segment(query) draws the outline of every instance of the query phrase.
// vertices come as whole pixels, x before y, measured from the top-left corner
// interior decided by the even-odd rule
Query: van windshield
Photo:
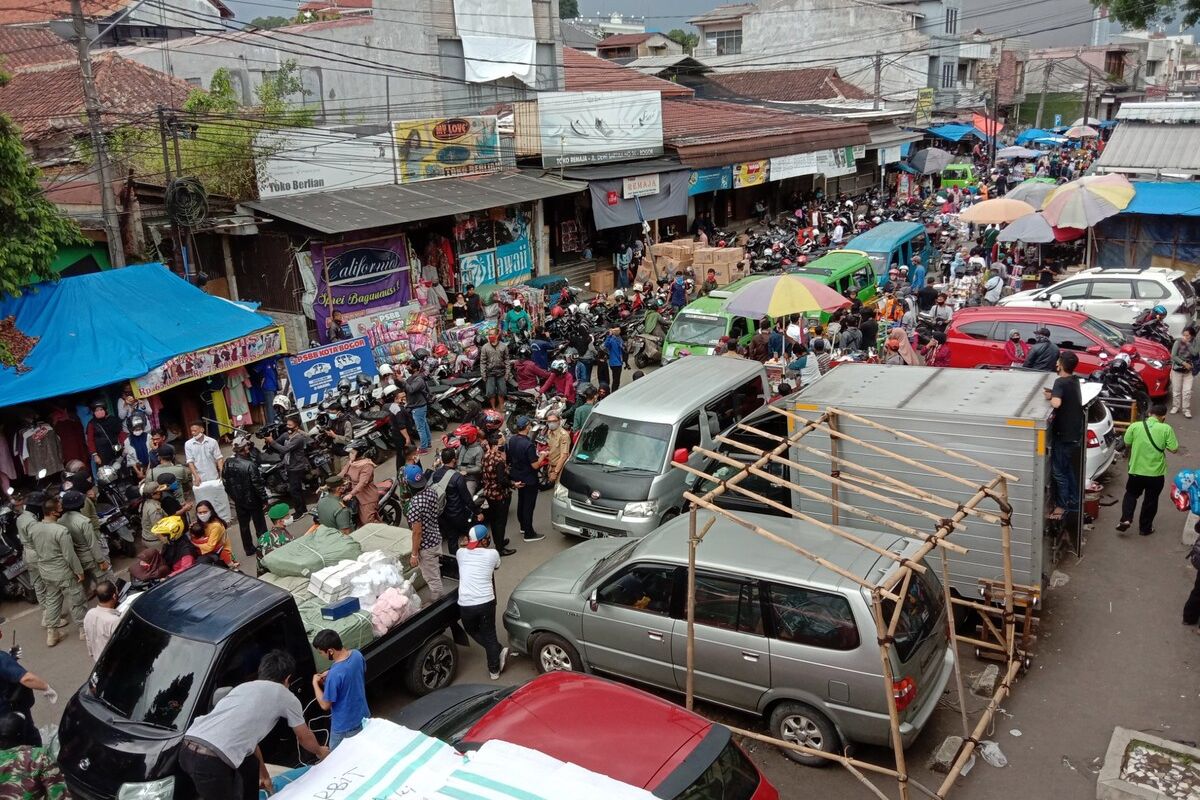
[[[209,666],[214,660],[214,646],[170,634],[148,624],[132,613],[127,613],[99,660],[89,681],[94,695],[105,705],[130,721],[179,731],[188,725]]]
[[[900,660],[905,663],[917,652],[920,647],[937,629],[944,603],[941,584],[930,570],[923,575],[914,572],[905,597],[900,621],[895,634],[895,648]],[[884,601],[885,620],[890,620],[894,605],[891,601]]]
[[[575,463],[595,465],[613,471],[644,471],[656,474],[663,469],[673,429],[669,425],[614,418],[593,412],[580,435],[574,459]]]
[[[720,338],[726,334],[726,319],[720,316],[684,312],[677,316],[669,329],[668,340],[674,342],[707,346],[714,346]]]

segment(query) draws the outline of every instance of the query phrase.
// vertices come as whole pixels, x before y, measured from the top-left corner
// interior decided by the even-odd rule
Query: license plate
[[[4,569],[4,575],[6,579],[11,580],[25,571],[26,567],[23,561],[20,560],[15,562]]]
[[[592,528],[580,527],[580,536],[587,539],[602,538],[606,535],[604,532]]]

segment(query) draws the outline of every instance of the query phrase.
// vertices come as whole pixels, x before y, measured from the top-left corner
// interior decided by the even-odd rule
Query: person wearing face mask
[[[126,434],[119,419],[108,416],[107,407],[103,400],[95,400],[91,405],[92,417],[86,428],[86,441],[94,462],[98,466],[111,464],[122,455]]]
[[[289,491],[294,508],[301,514],[306,512],[304,479],[311,466],[306,451],[309,440],[301,428],[299,419],[293,416],[286,420],[286,430],[281,440],[277,442],[270,436],[266,437],[265,442],[268,447],[281,454],[283,466],[286,470]]]
[[[233,440],[233,456],[225,462],[222,472],[222,482],[226,493],[232,502],[241,535],[244,551],[247,556],[255,554],[255,540],[263,535],[267,527],[263,512],[266,501],[265,484],[258,466],[251,460],[252,444],[248,437],[240,436]]]
[[[935,329],[944,329],[949,323],[953,315],[953,310],[947,303],[948,299],[946,293],[938,293],[934,306],[929,312],[931,321]]]
[[[1011,366],[1022,366],[1028,353],[1028,349],[1022,340],[1019,331],[1012,330],[1005,344],[1004,350],[1005,356]]]
[[[547,416],[547,442],[549,449],[547,454],[548,472],[548,477],[550,484],[556,483],[567,460],[571,447],[571,437],[563,427],[561,416],[555,413]]]
[[[240,565],[234,561],[228,535],[226,523],[220,518],[212,504],[206,500],[197,502],[196,509],[197,521],[191,525],[189,532],[193,543],[201,556],[211,556],[232,569],[238,569]]]
[[[192,472],[194,484],[198,484],[219,479],[225,461],[216,440],[206,435],[204,424],[198,420],[191,423],[190,428],[191,437],[185,444],[185,457],[187,465]]]
[[[482,465],[482,493],[487,505],[484,511],[487,526],[491,530],[496,549],[502,557],[513,555],[516,551],[508,547],[506,528],[510,510],[512,489],[509,475],[505,442],[498,430],[488,433]]]
[[[271,527],[257,536],[257,547],[260,557],[293,540],[288,527],[293,521],[292,511],[286,503],[276,503],[268,510],[267,514],[271,521]]]
[[[492,328],[487,334],[487,343],[480,348],[480,371],[485,380],[485,394],[492,409],[503,411],[507,388],[508,373],[510,368],[507,346],[499,341],[499,332]]]

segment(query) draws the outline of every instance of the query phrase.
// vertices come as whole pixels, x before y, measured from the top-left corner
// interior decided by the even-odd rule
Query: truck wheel
[[[829,753],[837,753],[839,748],[839,737],[835,727],[826,716],[811,706],[801,703],[784,702],[776,706],[770,715],[769,724],[772,735],[781,740]],[[825,767],[833,762],[817,756],[806,755],[790,749],[782,749],[783,754],[795,762],[812,767]]]
[[[451,638],[444,633],[425,643],[408,661],[406,666],[405,683],[410,692],[419,697],[449,685],[457,674],[457,652],[455,644]]]
[[[536,670],[540,674],[556,671],[583,671],[582,663],[577,651],[574,647],[563,638],[551,633],[543,633],[535,636],[532,641],[530,649]]]

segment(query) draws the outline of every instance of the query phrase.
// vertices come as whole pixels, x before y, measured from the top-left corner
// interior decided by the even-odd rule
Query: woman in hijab
[[[919,366],[924,364],[924,362],[919,354],[915,351],[909,338],[906,332],[903,328],[896,328],[889,332],[888,341],[896,341],[897,345],[896,350],[906,365],[915,366]]]
[[[1014,329],[1010,331],[1009,337],[1005,344],[1004,349],[1005,356],[1008,360],[1011,366],[1022,366],[1028,353],[1028,348],[1023,342],[1019,331]]]
[[[145,548],[136,555],[136,560],[130,567],[130,577],[136,581],[151,581],[158,580],[167,576],[170,570],[159,550],[152,548]]]

